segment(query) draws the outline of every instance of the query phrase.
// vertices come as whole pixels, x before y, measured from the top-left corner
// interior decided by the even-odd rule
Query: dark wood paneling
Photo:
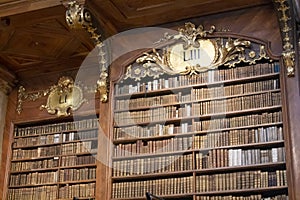
[[[271,0],[261,0],[241,1],[237,0],[225,1],[220,0],[208,1],[191,0],[185,1],[168,0],[162,1],[151,1],[151,3],[147,1],[124,1],[111,0],[109,1],[91,1],[86,4],[96,13],[101,13],[101,16],[111,23],[119,32],[133,28],[147,26],[151,26],[169,22],[176,21],[198,16],[204,16],[210,14],[234,10],[271,3]],[[106,24],[102,24],[104,28]]]

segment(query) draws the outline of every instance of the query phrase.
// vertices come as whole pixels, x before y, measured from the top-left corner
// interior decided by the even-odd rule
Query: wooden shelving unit
[[[281,91],[278,62],[265,60],[256,64],[239,66],[235,68],[212,70],[192,76],[184,75],[163,75],[156,79],[146,77],[137,82],[128,79],[121,81],[115,85],[114,104],[113,142],[114,146],[112,161],[112,194],[111,199],[145,199],[145,193],[149,192],[166,199],[182,199],[201,200],[224,199],[288,199],[285,156],[285,141],[283,130]]]
[[[14,141],[12,147],[12,156],[9,181],[9,190],[8,199],[72,199],[77,196],[80,199],[93,199],[95,196],[96,172],[96,161],[98,137],[98,119],[83,119],[79,121],[58,123],[41,122],[15,126],[14,135]]]

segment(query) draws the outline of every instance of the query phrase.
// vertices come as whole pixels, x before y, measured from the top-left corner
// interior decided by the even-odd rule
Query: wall
[[[2,147],[3,138],[4,132],[5,119],[7,107],[7,101],[8,97],[7,96],[4,92],[0,90],[0,146]],[[0,149],[0,162],[2,159],[2,149]]]

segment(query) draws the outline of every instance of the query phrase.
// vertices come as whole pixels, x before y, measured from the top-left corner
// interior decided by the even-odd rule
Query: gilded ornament
[[[295,52],[285,52],[284,51],[283,56],[284,63],[287,68],[287,74],[290,78],[290,76],[294,76],[295,72],[295,65],[294,67],[295,59]]]
[[[172,75],[178,74],[189,75],[193,75],[217,68],[222,65],[230,67],[234,67],[241,62],[253,64],[262,59],[269,59],[265,50],[265,46],[257,43],[252,43],[249,41],[243,39],[225,38],[215,38],[211,36],[207,38],[208,34],[213,34],[216,26],[211,26],[210,30],[205,31],[202,25],[197,28],[191,23],[186,23],[184,28],[180,28],[177,35],[164,34],[163,38],[156,43],[168,42],[166,46],[160,50],[153,49],[152,52],[147,52],[142,56],[136,59],[136,62],[128,67],[124,79],[131,78],[137,81],[146,76],[157,78],[164,73]],[[259,49],[259,53],[257,53],[250,48]],[[173,43],[170,44],[171,40]]]
[[[139,81],[142,77],[149,76],[156,78],[165,73],[172,75],[178,74],[191,75],[198,74],[209,70],[216,69],[220,66],[225,65],[223,66],[233,67],[242,62],[253,64],[260,60],[269,58],[266,53],[264,45],[253,43],[252,45],[250,41],[241,39],[227,38],[215,38],[211,37],[207,38],[208,34],[213,34],[215,28],[213,25],[209,31],[204,30],[203,26],[198,26],[198,29],[191,23],[186,23],[184,28],[180,28],[177,35],[172,35],[165,33],[163,38],[155,43],[169,42],[166,46],[160,50],[153,49],[152,52],[147,52],[142,56],[136,59],[136,63],[128,67],[125,78],[131,78]],[[259,54],[249,48],[260,49]],[[169,44],[171,40],[173,43]]]
[[[97,88],[100,94],[101,98],[101,102],[107,102],[108,98],[108,80],[109,74],[108,76],[109,70],[108,72],[107,60],[104,58],[107,56],[105,51],[105,47],[103,43],[100,39],[101,35],[97,33],[98,30],[93,23],[92,17],[93,19],[93,17],[90,11],[82,5],[81,5],[76,1],[71,1],[68,5],[68,7],[66,13],[66,19],[67,23],[70,27],[75,29],[79,28],[83,28],[84,29],[89,33],[91,38],[94,42],[97,49],[98,49],[99,65],[100,71],[99,79],[96,84],[96,88]]]
[[[86,101],[83,97],[82,89],[74,84],[73,78],[69,77],[61,77],[59,80],[57,85],[51,87],[49,95],[47,100],[47,104],[40,107],[40,109],[46,109],[49,114],[56,114],[58,117],[63,116],[67,116],[71,114],[71,111],[74,111],[78,109],[82,104],[82,103]]]
[[[48,89],[42,91],[27,93],[26,90],[23,86],[20,86],[18,90],[18,100],[17,111],[19,115],[22,110],[22,104],[26,101],[35,101],[42,97],[48,96],[46,105],[41,105],[39,109],[46,109],[49,114],[55,114],[58,116],[66,116],[70,115],[71,111],[75,111],[86,101],[83,97],[83,92],[80,86],[75,85],[73,79],[70,77],[63,76],[59,80],[57,84],[52,86]]]
[[[250,51],[249,53],[249,57],[252,58],[254,58],[256,55],[255,51]]]
[[[290,10],[289,2],[286,0],[274,0],[274,1],[277,5],[277,9],[279,13],[279,19],[282,36],[283,46],[283,50],[284,50],[282,54],[284,62],[284,64],[286,68],[287,76],[292,78],[295,74],[295,54],[293,45],[291,42],[293,37],[292,36],[293,29],[290,24],[291,23]]]
[[[46,91],[41,91],[34,93],[26,93],[26,89],[22,86],[20,86],[18,90],[18,100],[17,109],[16,109],[18,114],[21,114],[22,108],[23,101],[24,102],[29,100],[32,101],[38,100],[37,99],[48,95],[50,91],[49,89],[45,90]]]

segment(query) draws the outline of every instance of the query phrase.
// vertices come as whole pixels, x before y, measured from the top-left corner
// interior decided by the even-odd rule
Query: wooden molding
[[[15,85],[17,81],[15,74],[9,71],[2,65],[0,65],[0,91],[2,91],[6,94],[9,94],[11,92]]]
[[[31,0],[18,0],[16,1],[12,0],[10,1],[4,1],[4,3],[0,3],[0,11],[1,9],[0,17],[10,16],[13,15],[27,12],[42,9],[61,5],[64,3],[60,0],[35,0],[37,1]]]

